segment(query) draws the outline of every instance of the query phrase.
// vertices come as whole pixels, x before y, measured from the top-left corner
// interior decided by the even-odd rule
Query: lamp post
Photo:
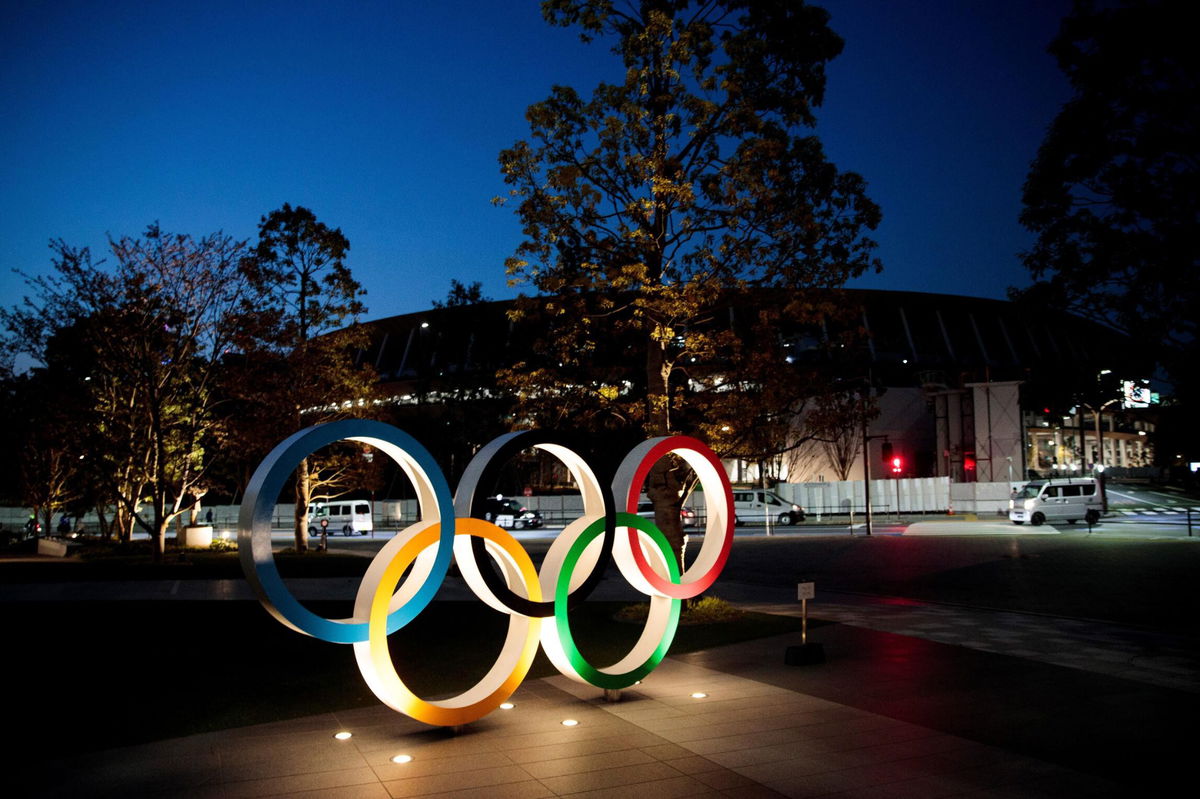
[[[1093,413],[1094,423],[1096,434],[1096,457],[1094,463],[1094,469],[1099,485],[1102,504],[1102,511],[1106,513],[1108,509],[1106,490],[1106,461],[1104,449],[1102,416],[1105,409],[1112,405],[1121,401],[1121,397],[1117,396],[1103,401],[1099,401],[1094,405],[1086,403],[1080,403]],[[1101,378],[1113,374],[1111,369],[1102,369],[1097,375],[1097,384],[1101,383]],[[1098,395],[1103,398],[1105,391],[1098,385]]]
[[[375,539],[375,525],[374,521],[375,515],[375,490],[373,486],[370,490],[370,502],[371,532],[371,538]],[[374,457],[374,452],[369,446],[363,449],[362,455],[369,467],[373,463]],[[374,475],[368,475],[367,479],[371,485],[374,486]]]

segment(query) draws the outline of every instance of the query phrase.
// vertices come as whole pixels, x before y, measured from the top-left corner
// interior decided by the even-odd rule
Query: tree
[[[74,508],[81,499],[80,459],[81,453],[75,431],[80,420],[74,412],[78,411],[52,375],[43,370],[38,370],[13,379],[9,384],[10,398],[6,410],[12,414],[9,418],[22,420],[20,427],[13,426],[13,448],[8,450],[17,454],[20,499],[41,518],[43,530],[49,535],[53,533],[53,515]]]
[[[435,300],[433,304],[433,308],[442,308],[472,305],[490,301],[490,299],[482,294],[482,282],[475,281],[468,285],[452,278],[451,287],[444,302]]]
[[[245,246],[219,233],[197,240],[185,235],[168,234],[152,224],[141,238],[110,240],[109,247],[115,263],[111,271],[94,262],[87,248],[75,249],[58,240],[52,246],[56,254],[53,275],[29,280],[36,296],[3,315],[12,340],[47,366],[72,366],[83,417],[76,431],[87,440],[88,468],[127,522],[139,524],[151,535],[156,561],[164,555],[166,531],[171,521],[186,511],[204,485],[212,449],[218,444],[224,428],[215,385],[222,361],[234,339],[233,323],[245,286],[237,271]]]
[[[259,240],[253,254],[243,260],[241,269],[255,293],[245,303],[242,317],[249,332],[243,356],[232,373],[231,391],[239,400],[238,438],[249,452],[262,455],[282,438],[310,424],[356,414],[370,413],[375,376],[369,366],[356,364],[354,354],[366,345],[366,334],[357,324],[343,325],[366,311],[360,299],[365,293],[343,260],[351,245],[340,229],[327,227],[310,209],[285,205],[260,219]],[[362,477],[370,463],[345,447],[336,456],[306,458],[296,468],[294,531],[296,551],[307,550],[307,509],[312,500],[336,497]]]
[[[843,387],[822,397],[806,418],[806,424],[825,457],[840,481],[848,480],[854,464],[862,452],[863,434],[865,427],[880,415],[877,397],[864,383],[856,386]]]
[[[1200,275],[1195,228],[1200,210],[1200,178],[1196,144],[1200,137],[1200,122],[1195,99],[1200,92],[1200,59],[1191,34],[1191,4],[1176,0],[1136,0],[1097,8],[1093,2],[1078,0],[1049,49],[1068,78],[1075,93],[1056,116],[1035,158],[1024,186],[1021,223],[1037,236],[1032,248],[1021,256],[1037,284],[1014,295],[1056,310],[1066,309],[1126,332],[1158,350],[1161,364],[1182,393],[1195,394],[1194,364],[1198,361],[1195,308],[1200,307]]]
[[[621,82],[599,85],[587,99],[563,85],[526,111],[531,136],[499,154],[503,176],[523,225],[525,239],[506,264],[510,278],[544,295],[525,309],[546,329],[535,355],[501,376],[519,398],[518,411],[523,420],[633,429],[647,435],[700,431],[727,452],[790,426],[789,414],[806,391],[786,355],[780,329],[812,319],[823,310],[806,289],[835,287],[870,269],[880,269],[864,231],[879,224],[880,209],[866,197],[863,178],[831,165],[811,129],[825,89],[825,65],[841,51],[842,41],[828,28],[826,11],[794,0],[698,2],[687,0],[547,0],[541,10],[550,24],[579,27],[582,40],[608,39],[623,69]],[[677,517],[687,479],[665,461],[660,474],[651,476],[648,492],[656,507],[656,519],[670,539],[682,538]],[[751,298],[749,312],[734,313]]]

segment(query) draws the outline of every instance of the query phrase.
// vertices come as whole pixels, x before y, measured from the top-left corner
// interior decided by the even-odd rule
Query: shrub
[[[745,612],[735,607],[725,600],[712,596],[690,600],[681,613],[679,623],[683,625],[694,625],[720,623],[736,621],[744,616]],[[649,602],[623,606],[615,615],[613,619],[624,622],[645,622],[649,612]]]

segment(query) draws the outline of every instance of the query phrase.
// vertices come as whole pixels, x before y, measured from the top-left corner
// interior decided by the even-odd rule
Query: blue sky
[[[583,45],[573,31],[546,26],[535,2],[451,0],[444,2],[86,2],[5,0],[0,34],[0,304],[16,303],[25,289],[15,271],[47,272],[51,238],[103,251],[106,235],[138,234],[156,220],[165,230],[203,235],[217,230],[253,239],[258,218],[286,202],[307,206],[350,238],[349,264],[367,289],[368,319],[420,310],[445,296],[451,278],[480,282],[493,299],[516,295],[506,284],[502,263],[519,242],[520,226],[512,210],[495,208],[489,200],[504,191],[496,154],[527,132],[523,112],[558,82],[589,91],[600,80],[618,80],[620,67],[603,44]],[[1046,127],[1069,92],[1045,48],[1070,5],[1066,0],[826,0],[834,28],[846,41],[845,53],[832,64],[819,130],[832,161],[864,175],[885,216],[877,235],[885,271],[854,286],[1002,297],[1007,287],[1029,282],[1016,256],[1031,240],[1018,224],[1021,184]]]

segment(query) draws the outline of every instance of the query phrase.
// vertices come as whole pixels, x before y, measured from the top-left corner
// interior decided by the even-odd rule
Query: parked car
[[[510,499],[505,499],[501,494],[494,497],[489,497],[484,500],[484,520],[491,522],[502,528],[529,529],[534,529],[542,527],[544,523],[543,518],[538,510],[529,509]]]
[[[780,497],[772,492],[760,489],[739,489],[733,491],[735,523],[739,524],[763,519],[770,515],[779,525],[793,525],[805,521],[806,515],[803,508]]]
[[[373,530],[372,510],[369,502],[361,500],[352,501],[320,502],[310,504],[308,516],[309,535],[313,537],[320,536],[323,530],[328,534],[335,534],[339,532],[343,535],[348,536],[353,534],[366,535]]]
[[[1015,524],[1020,525],[1028,521],[1036,527],[1047,521],[1066,521],[1071,524],[1082,519],[1093,525],[1101,518],[1102,499],[1098,491],[1094,478],[1068,478],[1032,481],[1016,492],[1009,502],[1009,518]]]
[[[691,527],[697,525],[697,514],[690,508],[684,507],[680,509],[681,523],[682,527]],[[655,516],[654,507],[653,503],[643,498],[638,505],[637,515],[653,520]]]

